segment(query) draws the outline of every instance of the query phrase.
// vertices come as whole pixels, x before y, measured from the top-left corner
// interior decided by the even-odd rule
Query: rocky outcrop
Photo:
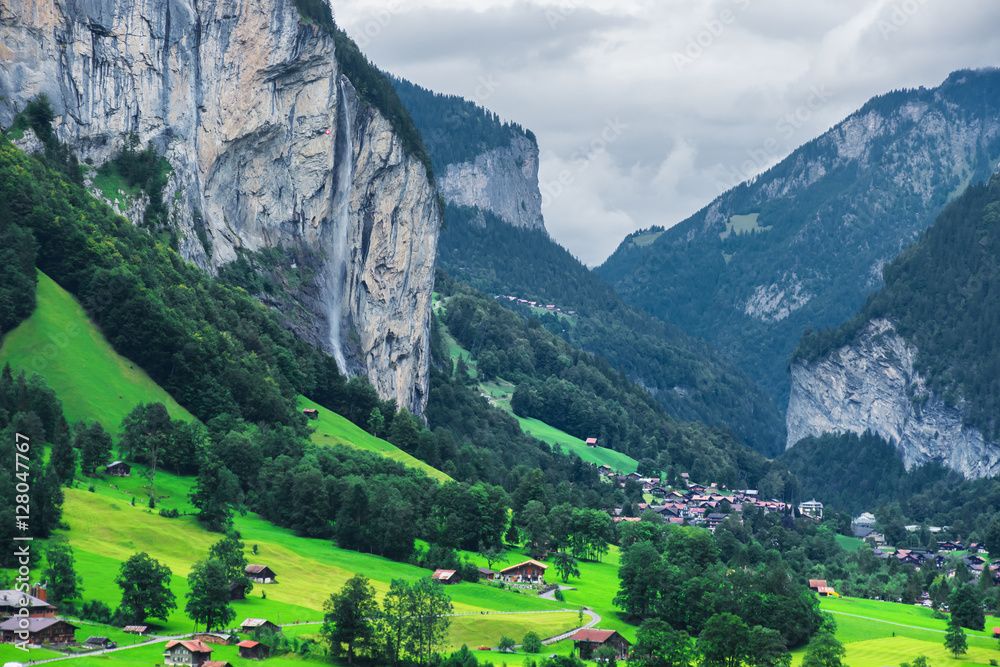
[[[478,155],[473,161],[448,165],[444,174],[439,176],[440,190],[446,201],[459,205],[478,207],[491,212],[510,225],[535,229],[545,229],[541,208],[542,199],[538,181],[539,153],[537,144],[526,136],[518,135],[511,140],[510,145],[494,148]]]
[[[831,432],[853,432],[859,434],[869,430],[896,446],[907,469],[930,462],[938,462],[972,479],[1000,474],[1000,443],[987,441],[978,429],[963,425],[962,405],[950,406],[929,390],[924,379],[914,369],[916,350],[897,333],[889,320],[880,319],[867,323],[853,344],[841,348],[820,361],[809,363],[794,363],[791,368],[791,394],[787,413],[788,447],[792,447],[803,437]]]
[[[180,252],[185,258],[210,271],[236,258],[238,251],[280,247],[313,258],[319,267],[302,305],[306,312],[296,331],[344,359],[346,367],[366,372],[383,397],[393,396],[412,411],[421,412],[427,397],[430,300],[440,214],[424,166],[407,153],[384,115],[362,104],[338,69],[332,38],[314,25],[302,22],[290,0],[262,0],[252,3],[221,0],[26,0],[0,5],[0,109],[0,123],[9,124],[17,108],[41,93],[47,94],[58,116],[55,125],[59,138],[70,143],[82,158],[99,165],[119,150],[126,135],[136,133],[141,146],[152,141],[173,167],[165,197],[171,204],[171,218],[181,237]],[[338,242],[346,248],[342,267],[330,268],[330,249]],[[201,225],[212,244],[201,244],[196,231]],[[337,173],[350,173],[350,182],[338,183]]]

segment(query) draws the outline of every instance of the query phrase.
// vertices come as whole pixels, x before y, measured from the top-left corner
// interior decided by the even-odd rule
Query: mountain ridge
[[[784,407],[789,391],[785,365],[805,327],[835,326],[852,315],[870,291],[881,285],[881,267],[903,250],[968,183],[988,177],[1000,163],[1000,69],[955,71],[938,88],[895,91],[872,99],[826,133],[806,143],[764,173],[727,191],[695,214],[642,245],[635,240],[651,235],[648,230],[631,234],[596,272],[616,287],[625,300],[721,347]]]

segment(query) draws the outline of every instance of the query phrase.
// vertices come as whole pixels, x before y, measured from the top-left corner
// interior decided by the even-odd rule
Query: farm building
[[[241,623],[240,628],[243,633],[251,633],[257,630],[263,629],[273,632],[281,632],[280,626],[265,619],[247,618]]]
[[[28,644],[66,644],[75,642],[75,631],[78,627],[69,623],[62,619],[46,617],[28,617],[28,628],[21,627],[20,623],[24,619],[10,618],[0,623],[0,640],[4,643],[12,643],[26,640]]]
[[[106,465],[105,471],[108,475],[121,477],[130,476],[130,465],[122,461],[115,461]]]
[[[245,572],[248,578],[255,583],[266,584],[276,583],[276,575],[267,565],[250,564],[245,568]]]
[[[246,585],[242,582],[230,582],[229,586],[230,600],[244,600],[246,596]]]
[[[213,649],[206,643],[196,640],[172,640],[167,642],[163,655],[165,665],[181,665],[185,667],[203,667],[210,659]]]
[[[312,420],[318,419],[319,415],[318,410],[309,408],[302,410],[302,413],[308,418]]]
[[[831,596],[838,597],[833,588],[828,585],[826,580],[817,580],[809,579],[809,588],[813,590],[823,597]]]
[[[496,577],[497,573],[489,568],[480,567],[478,568],[480,580],[492,580]]]
[[[147,631],[148,627],[144,625],[134,625],[132,626],[126,626],[123,628],[123,632],[132,634],[143,635]]]
[[[85,642],[85,646],[104,649],[109,648],[113,648],[117,645],[107,637],[97,636],[90,636]]]
[[[207,632],[200,633],[195,633],[192,637],[192,639],[203,642],[207,644],[228,645],[231,643],[231,639],[229,635],[225,633]]]
[[[585,444],[589,447],[597,447],[597,438],[592,437],[586,439]]]
[[[578,630],[570,639],[575,643],[575,648],[579,653],[579,657],[584,660],[589,660],[595,651],[602,646],[609,646],[615,649],[618,660],[625,660],[628,656],[631,643],[616,631],[612,630],[604,630],[592,628]]]
[[[455,570],[449,570],[437,569],[432,575],[432,579],[443,584],[456,584],[461,582],[461,578]]]
[[[509,567],[504,569],[499,572],[499,578],[505,582],[518,583],[544,583],[544,572],[548,566],[532,559]]]
[[[261,660],[269,657],[269,647],[254,640],[246,640],[236,644],[239,648],[239,657],[243,659]]]

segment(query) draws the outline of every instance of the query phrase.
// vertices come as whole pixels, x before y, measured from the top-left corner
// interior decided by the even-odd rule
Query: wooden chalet
[[[218,632],[203,632],[201,633],[195,633],[192,637],[194,640],[201,641],[208,644],[227,645],[231,644],[231,639],[230,634]]]
[[[506,582],[513,583],[544,583],[544,572],[548,566],[537,561],[533,560],[528,560],[501,570],[499,574],[498,578]]]
[[[828,585],[826,580],[815,580],[809,579],[809,588],[817,592],[820,596],[825,597],[832,595],[836,596],[834,588]]]
[[[609,646],[615,649],[617,660],[623,660],[627,658],[632,644],[615,630],[603,630],[594,628],[580,629],[569,639],[574,642],[574,647],[582,660],[590,660],[597,649],[603,646]]]
[[[248,578],[255,583],[266,584],[276,583],[276,574],[266,565],[250,564],[245,568],[245,572]]]
[[[585,440],[585,444],[589,447],[597,447],[597,438],[592,437]]]
[[[432,579],[446,585],[461,583],[461,576],[454,570],[437,569],[432,575]]]
[[[248,634],[258,630],[265,630],[276,633],[281,632],[281,628],[276,624],[265,619],[247,618],[241,623],[240,627],[241,631]]]
[[[123,628],[123,632],[133,634],[142,635],[147,632],[148,626],[142,625],[133,625],[131,626],[126,626]]]
[[[0,590],[0,619],[23,614],[19,613],[22,608],[28,608],[28,616],[35,618],[51,618],[55,616],[56,608],[44,599],[45,589],[38,586],[37,591],[40,595],[31,595],[14,589]]]
[[[78,627],[60,618],[44,617],[27,617],[27,627],[22,627],[23,618],[9,618],[0,624],[0,641],[6,643],[25,642],[30,645],[55,644],[68,644],[75,643],[75,631]]]
[[[259,660],[268,658],[270,650],[268,646],[259,642],[252,640],[245,640],[238,643],[239,653],[239,657],[243,659]]]
[[[605,464],[601,464],[597,469],[600,474],[606,475],[612,472],[612,468]]]
[[[206,643],[196,640],[169,640],[166,645],[163,653],[165,665],[181,665],[185,667],[202,667],[210,660],[213,649]]]
[[[992,636],[995,638],[1000,638],[1000,627],[993,627],[992,632]]]
[[[313,420],[318,420],[319,416],[318,410],[309,408],[301,410],[302,412],[308,419]]]
[[[105,470],[106,474],[113,476],[122,477],[130,476],[130,472],[131,470],[130,465],[122,461],[115,461],[106,465]]]

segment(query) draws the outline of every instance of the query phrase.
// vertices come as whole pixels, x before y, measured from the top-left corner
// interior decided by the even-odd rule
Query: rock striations
[[[237,252],[279,247],[313,259],[316,276],[301,304],[306,312],[285,314],[297,332],[330,351],[346,350],[348,368],[366,372],[383,398],[392,396],[412,411],[421,412],[427,398],[430,301],[440,215],[434,191],[422,162],[408,154],[385,116],[360,102],[350,82],[339,72],[332,38],[314,25],[302,21],[291,0],[261,0],[250,4],[228,0],[26,0],[0,7],[0,122],[8,125],[17,108],[44,92],[57,112],[56,134],[97,167],[121,148],[125,136],[134,132],[143,146],[150,140],[168,158],[173,171],[165,194],[184,258],[210,271],[237,258]],[[204,230],[210,243],[199,243],[198,232]],[[341,243],[341,264],[331,253]],[[350,182],[337,181],[346,172]]]
[[[522,135],[513,138],[508,146],[502,146],[480,153],[474,160],[458,164],[449,164],[444,174],[440,178],[441,193],[449,203],[477,207],[491,212],[509,225],[534,229],[545,229],[541,206],[542,199],[538,181],[539,153],[537,143]]]
[[[791,366],[791,391],[787,414],[788,448],[803,438],[830,432],[853,432],[859,434],[869,430],[896,446],[907,469],[930,462],[938,462],[970,478],[992,476],[1000,473],[1000,443],[987,441],[979,430],[963,424],[962,405],[950,406],[928,390],[925,380],[914,369],[915,348],[903,339],[887,319],[869,321],[855,341],[818,361],[810,363],[796,362]]]

